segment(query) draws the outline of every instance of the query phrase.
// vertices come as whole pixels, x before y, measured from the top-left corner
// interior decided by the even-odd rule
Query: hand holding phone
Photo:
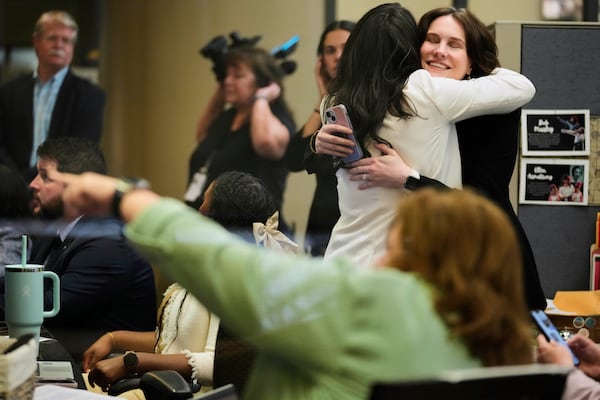
[[[578,366],[580,362],[579,360],[572,351],[569,346],[560,334],[560,333],[554,325],[550,320],[543,310],[531,310],[531,314],[534,321],[538,327],[540,331],[545,337],[548,341],[552,340],[560,344],[565,347],[570,351],[573,358],[573,362],[575,366]]]
[[[340,104],[329,108],[325,112],[326,124],[337,124],[353,129],[350,119],[345,106]],[[354,134],[348,135],[341,133],[333,133],[340,137],[349,139],[354,142],[353,151],[351,154],[341,159],[344,164],[351,163],[360,159],[363,158],[363,154],[362,149],[357,140]]]

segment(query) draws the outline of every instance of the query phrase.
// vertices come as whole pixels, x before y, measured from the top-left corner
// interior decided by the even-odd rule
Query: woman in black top
[[[327,94],[327,87],[330,81],[336,76],[337,64],[346,42],[355,23],[350,21],[342,20],[330,23],[325,29],[321,35],[317,51],[317,61],[315,69],[316,80],[319,93],[318,101],[310,115],[303,126],[291,139],[286,152],[285,159],[286,167],[291,171],[298,172],[306,169],[309,174],[315,173],[317,183],[310,209],[305,238],[305,246],[308,252],[314,256],[323,255],[327,246],[331,231],[339,216],[337,188],[337,183],[332,158],[328,156],[321,156],[311,153],[309,146],[309,141],[312,134],[321,127],[320,108],[321,99]]]
[[[191,157],[188,181],[196,183],[200,195],[191,200],[186,196],[187,203],[196,208],[201,204],[204,191],[221,173],[234,170],[248,173],[262,180],[273,196],[276,209],[281,210],[286,181],[288,172],[284,164],[283,159],[289,140],[295,129],[295,123],[284,99],[282,81],[284,73],[273,57],[266,50],[255,47],[242,46],[233,49],[225,55],[225,76],[217,88],[199,120],[196,137],[198,144]],[[286,232],[286,227],[281,217],[280,226]]]

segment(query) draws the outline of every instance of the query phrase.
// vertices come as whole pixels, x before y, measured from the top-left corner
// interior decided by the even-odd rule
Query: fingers
[[[571,345],[582,347],[586,346],[590,343],[594,344],[594,342],[590,339],[589,338],[582,335],[576,334],[571,337],[568,342]]]
[[[97,363],[101,360],[95,353],[88,354],[84,353],[82,361],[82,369],[84,372],[88,372],[88,373],[95,368]]]
[[[260,88],[260,89],[256,91],[256,95],[260,95],[267,96],[268,100],[271,101],[279,97],[281,92],[281,88],[276,82],[273,82],[269,83],[266,87]]]
[[[73,174],[69,173],[62,173],[55,170],[49,170],[48,173],[48,178],[54,181],[60,182],[66,185],[68,185],[78,179],[78,175]]]
[[[340,138],[345,141],[351,139],[346,139],[345,137],[341,137],[335,134],[341,134],[349,136],[349,135],[353,134],[353,130],[343,125],[329,123],[322,126],[321,131],[321,132],[325,132],[332,136],[336,138]]]
[[[548,341],[546,339],[542,334],[538,334],[538,335],[536,338],[538,346],[538,348],[544,348],[548,345]]]
[[[386,144],[382,143],[375,143],[374,145],[381,153],[381,155],[390,155],[398,157],[400,157],[397,151],[391,147]]]
[[[81,366],[83,372],[89,373],[91,369],[91,364],[88,356],[87,358],[84,353]]]
[[[322,80],[323,78],[322,72],[323,66],[322,60],[321,56],[318,56],[315,65],[315,74],[318,80]]]
[[[109,214],[111,201],[116,189],[118,180],[109,176],[88,172],[79,175],[63,174],[57,175],[57,179],[59,179],[67,185],[63,195],[64,204],[80,212],[94,214]]]
[[[378,186],[373,182],[367,181],[359,184],[358,189],[360,190],[364,190],[373,187]]]
[[[374,175],[369,173],[369,171],[365,168],[360,167],[357,167],[349,169],[348,168],[347,172],[351,181],[360,181],[367,182],[371,180],[373,180]]]
[[[352,163],[348,165],[346,170],[349,175],[350,181],[362,181],[364,184],[375,179],[378,169],[375,158],[371,157],[372,158],[364,158]]]
[[[90,386],[90,387],[94,388],[95,387],[94,378],[93,378],[95,370],[94,371],[93,369],[88,372],[87,380],[88,378],[88,382]]]
[[[372,173],[367,172],[368,170],[363,166],[356,166],[358,167],[351,168],[347,170],[349,177],[350,181],[359,182],[358,189],[361,190],[367,189],[373,187],[379,186],[376,176]]]
[[[352,153],[354,144],[352,140],[336,135],[336,133],[347,134],[351,134],[353,131],[340,125],[330,124],[332,125],[324,125],[316,136],[315,146],[318,153],[340,157],[344,157]],[[335,127],[340,127],[339,132]]]
[[[101,370],[97,368],[92,368],[89,372],[87,377],[89,385],[93,388],[97,385],[104,392],[108,391],[110,385],[107,381],[107,379],[104,375]]]

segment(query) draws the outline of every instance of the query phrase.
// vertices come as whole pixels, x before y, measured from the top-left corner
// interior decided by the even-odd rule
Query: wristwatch
[[[117,181],[111,204],[111,210],[112,214],[120,218],[122,218],[120,211],[120,206],[123,196],[130,191],[137,189],[150,189],[150,185],[148,181],[142,178],[119,178]]]
[[[420,181],[420,175],[416,170],[412,169],[411,170],[406,180],[404,187],[409,190],[416,190],[418,185]]]
[[[128,377],[134,377],[138,375],[137,370],[138,363],[138,359],[137,354],[133,351],[127,351],[124,356],[123,360]]]

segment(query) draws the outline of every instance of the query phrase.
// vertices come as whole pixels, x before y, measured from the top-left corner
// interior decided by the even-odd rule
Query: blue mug
[[[60,308],[60,283],[58,275],[50,271],[44,271],[44,266],[38,264],[16,265],[5,265],[5,315],[8,331],[10,337],[17,338],[25,334],[33,334],[36,341],[39,345],[40,329],[44,318],[56,316]],[[44,278],[52,279],[53,297],[53,309],[44,311]]]

